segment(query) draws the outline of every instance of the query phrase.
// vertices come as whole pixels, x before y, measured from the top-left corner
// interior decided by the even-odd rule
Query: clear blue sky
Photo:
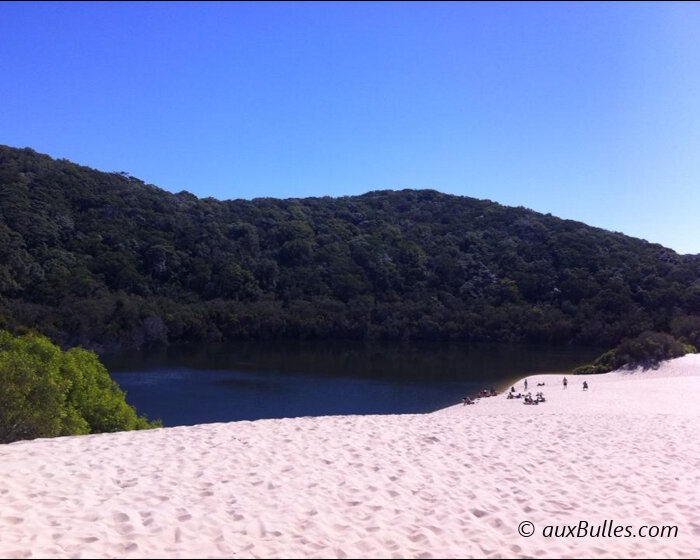
[[[1,3],[0,8],[0,144],[25,147],[105,171],[124,171],[167,190],[221,198],[343,196],[379,189],[426,188],[526,207],[657,242],[682,253],[700,251],[700,3],[172,3]]]

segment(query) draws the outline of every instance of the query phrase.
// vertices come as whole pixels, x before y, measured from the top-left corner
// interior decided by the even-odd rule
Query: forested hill
[[[648,329],[678,333],[698,326],[700,311],[700,256],[681,256],[659,245],[520,208],[430,191],[377,191],[354,197],[333,198],[232,200],[199,199],[187,192],[171,194],[122,173],[105,173],[23,149],[0,147],[0,328],[35,328],[62,345],[109,346],[138,346],[183,340],[212,340],[259,337],[435,339],[570,342],[610,345]]]

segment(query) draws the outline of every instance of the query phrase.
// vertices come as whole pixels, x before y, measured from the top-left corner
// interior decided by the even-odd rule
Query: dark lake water
[[[502,389],[518,378],[536,373],[553,372],[568,372],[574,367],[591,361],[601,353],[601,349],[498,344],[427,344],[324,342],[262,342],[172,347],[165,349],[102,357],[112,376],[127,394],[127,401],[150,419],[160,418],[165,426],[289,417],[352,414],[386,414],[430,412],[460,402],[463,396],[491,386]]]

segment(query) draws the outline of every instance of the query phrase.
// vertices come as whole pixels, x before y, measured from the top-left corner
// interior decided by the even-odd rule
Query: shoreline
[[[568,389],[561,388],[561,374],[528,375],[529,391],[543,390],[548,402],[529,407],[501,393],[470,406],[454,405],[428,414],[308,417],[234,422],[17,442],[0,446],[0,557],[261,557],[425,557],[632,557],[695,558],[700,547],[700,442],[700,354],[665,362],[656,370],[569,377]],[[548,537],[542,533],[547,526],[572,527],[583,521],[590,527],[609,527],[677,526],[676,537]],[[531,522],[536,534],[526,538],[517,532],[522,523]],[[589,391],[580,389],[584,379],[589,379]],[[522,377],[514,386],[522,393]]]

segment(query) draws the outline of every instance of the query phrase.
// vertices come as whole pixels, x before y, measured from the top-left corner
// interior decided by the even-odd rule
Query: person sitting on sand
[[[583,384],[583,391],[588,390],[588,386],[587,381],[584,381]]]
[[[514,393],[515,391],[515,389],[513,385],[510,390],[511,393]]]

